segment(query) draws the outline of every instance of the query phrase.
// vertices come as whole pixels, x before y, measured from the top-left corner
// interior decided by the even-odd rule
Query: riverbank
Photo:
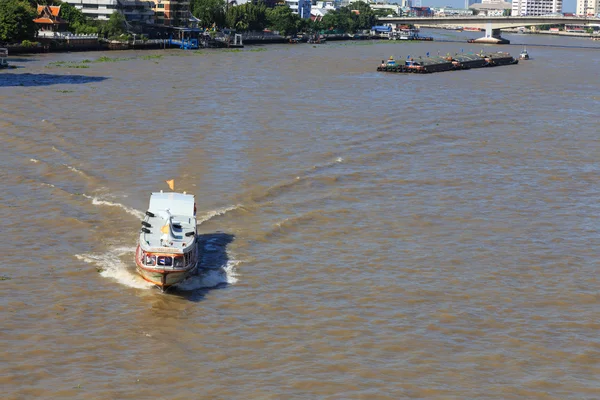
[[[90,40],[52,41],[29,43],[26,45],[4,45],[8,50],[10,55],[21,55],[47,53],[82,52],[91,51],[132,50],[141,50],[174,49],[181,47],[175,44],[170,44],[169,39],[151,39],[148,40],[110,41]],[[261,35],[250,34],[242,36],[242,46],[237,46],[223,39],[199,40],[199,49],[214,48],[230,48],[243,47],[243,45],[261,45],[289,43],[294,38],[277,35]],[[330,41],[361,40],[381,40],[381,37],[361,34],[350,35],[348,34],[323,34],[321,37],[323,42]],[[299,42],[307,42],[306,37]]]

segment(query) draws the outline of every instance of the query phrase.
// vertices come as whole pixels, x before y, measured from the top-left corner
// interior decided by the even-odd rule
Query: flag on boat
[[[168,185],[171,190],[174,190],[174,179],[169,180],[165,181]]]

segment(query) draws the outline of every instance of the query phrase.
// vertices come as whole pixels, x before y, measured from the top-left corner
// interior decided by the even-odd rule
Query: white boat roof
[[[195,199],[193,195],[173,192],[169,192],[165,193],[161,192],[154,192],[151,196],[148,211],[149,211],[155,214],[163,214],[163,212],[168,210],[171,215],[177,215],[190,217],[194,216],[194,209]]]
[[[196,223],[196,219],[194,211],[195,205],[195,200],[193,195],[171,192],[165,193],[162,192],[158,193],[152,193],[148,210],[151,215],[146,214],[140,235],[139,240],[140,245],[143,250],[149,252],[181,254],[190,251],[191,247],[195,245]],[[185,235],[190,233],[193,232],[193,235],[187,236]]]

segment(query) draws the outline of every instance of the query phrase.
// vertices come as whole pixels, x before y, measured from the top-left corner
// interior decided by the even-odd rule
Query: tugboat
[[[196,225],[196,206],[194,196],[186,193],[168,192],[164,193],[161,189],[160,193],[152,193],[150,199],[149,206],[141,223],[142,225],[135,257],[136,269],[143,279],[155,285],[164,292],[168,288],[182,281],[192,274],[197,269],[198,255]],[[168,181],[169,185],[173,191],[173,181]]]
[[[519,59],[522,60],[527,60],[529,59],[529,55],[525,47],[521,52],[519,56]]]
[[[9,65],[7,61],[8,54],[8,50],[5,48],[0,48],[0,69],[9,67]]]

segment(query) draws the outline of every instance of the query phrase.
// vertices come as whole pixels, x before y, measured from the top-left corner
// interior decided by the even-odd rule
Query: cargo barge
[[[404,64],[396,62],[391,56],[387,61],[383,60],[381,64],[377,67],[377,71],[383,72],[406,73],[429,73],[476,68],[480,68],[498,66],[504,65],[517,64],[518,60],[513,57],[508,53],[502,52],[497,53],[481,54],[474,54],[470,53],[451,56],[420,57],[416,59],[408,57]]]

